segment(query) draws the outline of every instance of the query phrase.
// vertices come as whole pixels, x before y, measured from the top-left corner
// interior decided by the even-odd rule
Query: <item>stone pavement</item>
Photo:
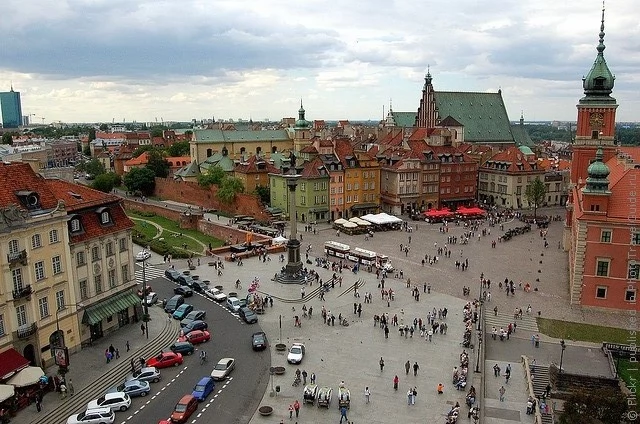
[[[483,424],[502,424],[518,422],[523,423],[534,423],[534,415],[526,415],[526,404],[528,397],[528,385],[522,362],[510,362],[485,360],[485,382],[484,401],[483,405],[484,409],[484,419]],[[496,363],[502,369],[499,377],[494,376],[493,368]],[[511,366],[511,372],[508,384],[504,376],[506,368],[510,364]],[[499,391],[501,387],[505,387],[505,392],[504,401],[500,401]]]

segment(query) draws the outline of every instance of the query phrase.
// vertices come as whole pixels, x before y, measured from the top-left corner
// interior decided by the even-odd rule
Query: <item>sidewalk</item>
[[[131,369],[130,360],[142,357],[147,357],[147,352],[151,349],[157,350],[156,345],[167,346],[167,341],[174,338],[178,330],[175,322],[166,320],[165,315],[159,307],[150,307],[149,312],[152,319],[148,324],[149,338],[141,337],[140,322],[132,323],[98,340],[91,346],[77,353],[70,356],[70,367],[67,376],[67,382],[72,381],[75,394],[63,400],[58,393],[51,392],[45,395],[42,402],[42,412],[37,413],[34,403],[20,412],[11,422],[18,423],[39,423],[54,424],[58,422],[66,422],[67,417],[81,410],[87,402],[104,392],[104,383],[115,384],[120,382],[121,376],[129,373]],[[113,360],[107,365],[104,352],[111,345],[120,350],[120,358]],[[52,376],[58,372],[58,366],[52,366],[45,370],[47,375]],[[93,385],[98,380],[102,382],[98,388]],[[128,340],[130,349],[127,353],[126,344]]]
[[[509,362],[485,360],[485,388],[483,401],[485,424],[500,424],[508,422],[530,423],[534,423],[534,415],[526,415],[526,403],[529,396],[527,382],[525,376],[525,371],[521,362],[510,363]],[[511,374],[508,384],[504,376],[508,364],[511,364]],[[501,369],[500,377],[494,376],[493,368],[496,362]],[[499,391],[502,386],[506,389],[504,401],[500,401],[499,396]]]

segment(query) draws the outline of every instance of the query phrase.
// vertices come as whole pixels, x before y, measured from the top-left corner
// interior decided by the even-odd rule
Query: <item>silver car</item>
[[[141,381],[152,382],[156,383],[156,382],[160,381],[161,377],[160,373],[157,368],[153,367],[143,367],[142,369],[130,374],[126,377],[126,381],[138,380]]]
[[[122,392],[127,394],[131,397],[136,397],[138,396],[143,397],[150,393],[150,386],[147,381],[133,380],[129,380],[115,387],[109,388],[108,393]]]

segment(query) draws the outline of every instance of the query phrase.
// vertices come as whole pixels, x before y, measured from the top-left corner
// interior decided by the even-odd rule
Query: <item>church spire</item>
[[[604,44],[604,38],[605,34],[604,30],[605,4],[604,0],[603,1],[601,23],[599,35],[599,43],[597,47],[597,50],[599,55],[603,55],[603,51],[604,51],[606,47]]]
[[[603,0],[600,30],[599,35],[599,41],[596,49],[598,53],[594,62],[587,76],[583,77],[583,85],[585,96],[582,101],[603,101],[615,102],[615,99],[610,97],[614,86],[614,82],[615,78],[608,67],[603,53],[606,47],[604,43],[604,17],[605,9]]]

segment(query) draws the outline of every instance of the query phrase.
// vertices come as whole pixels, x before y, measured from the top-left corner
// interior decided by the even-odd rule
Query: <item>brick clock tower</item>
[[[615,98],[611,97],[615,78],[608,67],[603,54],[605,49],[604,40],[604,7],[603,5],[601,24],[596,58],[588,74],[583,79],[584,97],[580,99],[576,109],[578,109],[576,135],[572,148],[571,183],[575,185],[580,181],[584,184],[588,176],[586,171],[595,158],[598,148],[602,148],[603,157],[600,159],[605,162],[615,155],[616,149],[614,140],[615,132],[615,116],[618,105]]]

